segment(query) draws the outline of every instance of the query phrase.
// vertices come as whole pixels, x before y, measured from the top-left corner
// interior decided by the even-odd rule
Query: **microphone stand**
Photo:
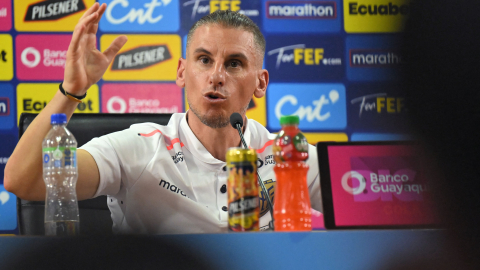
[[[273,209],[273,205],[269,195],[265,186],[257,169],[256,171],[257,175],[259,184],[260,184],[262,190],[267,198],[268,205],[270,209],[271,219],[271,220],[269,223],[269,228],[272,230],[274,230],[274,222]],[[241,140],[242,143],[245,149],[248,149],[248,147],[244,139],[243,134],[241,130],[241,126],[239,123],[235,123],[237,124],[235,125],[239,133]]]

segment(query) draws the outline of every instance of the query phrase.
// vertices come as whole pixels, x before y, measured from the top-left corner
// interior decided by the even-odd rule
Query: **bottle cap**
[[[63,124],[67,123],[67,118],[65,114],[61,113],[62,114],[52,114],[51,117],[51,124]]]
[[[290,115],[288,116],[282,116],[280,119],[280,125],[291,125],[295,124],[298,125],[300,120],[299,121],[299,117],[296,115]]]

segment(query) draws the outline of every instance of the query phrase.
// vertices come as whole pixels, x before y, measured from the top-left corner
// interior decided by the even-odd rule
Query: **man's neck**
[[[219,160],[224,161],[226,160],[226,154],[228,149],[232,147],[241,147],[241,141],[237,129],[233,129],[231,125],[229,125],[223,128],[213,128],[209,127],[202,123],[198,117],[193,113],[187,112],[188,125],[196,137],[213,157]]]

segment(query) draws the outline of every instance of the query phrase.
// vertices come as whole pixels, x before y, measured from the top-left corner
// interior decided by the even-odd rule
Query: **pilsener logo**
[[[169,50],[167,46],[163,45],[159,45],[155,46],[144,46],[118,54],[115,58],[112,66],[112,70],[121,70],[142,69],[162,62],[171,59],[171,55]]]
[[[45,0],[41,1],[35,0],[24,0],[20,1],[14,1],[14,10],[15,14],[14,18],[16,31],[42,31],[40,32],[66,31],[70,32],[73,31],[76,24],[86,10],[92,6],[95,2],[95,0]]]
[[[304,2],[294,2],[272,1],[267,1],[266,6],[267,18],[272,19],[277,19],[281,18],[290,19],[335,19],[337,16],[336,2],[322,2],[318,1]]]
[[[181,41],[179,35],[128,35],[128,41],[115,58],[110,67],[103,76],[103,80],[127,81],[174,81],[176,78],[176,73],[177,61],[173,60],[181,58]],[[101,50],[105,50],[117,36],[115,35],[103,35],[100,39],[100,44]]]
[[[86,9],[85,3],[81,0],[49,0],[29,5],[25,16],[24,21],[36,21],[55,20],[66,17],[77,12],[82,11]]]
[[[354,49],[349,50],[350,58],[350,67],[387,67],[396,66],[404,63],[402,57],[399,53],[394,50],[372,50]]]
[[[355,1],[344,1],[345,31],[351,33],[372,32],[398,32],[403,30],[405,22],[412,8],[412,5],[409,0],[392,0],[387,2],[380,0],[359,0]]]
[[[105,13],[100,22],[100,27],[101,31],[114,32],[174,32],[178,30],[180,25],[179,10],[179,0],[100,0],[99,4],[106,3],[107,7]]]

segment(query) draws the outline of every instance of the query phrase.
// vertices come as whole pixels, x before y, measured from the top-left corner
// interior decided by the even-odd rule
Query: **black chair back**
[[[74,114],[66,127],[74,134],[79,147],[94,138],[99,137],[114,132],[129,128],[133,124],[138,123],[151,122],[163,125],[167,124],[172,114],[117,114],[100,113],[96,114]],[[80,235],[87,235],[98,234],[107,235],[112,235],[112,222],[110,212],[107,205],[107,200],[106,196],[100,196],[93,199],[79,201],[80,227]],[[24,235],[44,235],[44,201],[28,201],[17,198],[17,209],[19,234]],[[21,137],[37,114],[27,113],[22,113],[19,124],[19,137]]]

